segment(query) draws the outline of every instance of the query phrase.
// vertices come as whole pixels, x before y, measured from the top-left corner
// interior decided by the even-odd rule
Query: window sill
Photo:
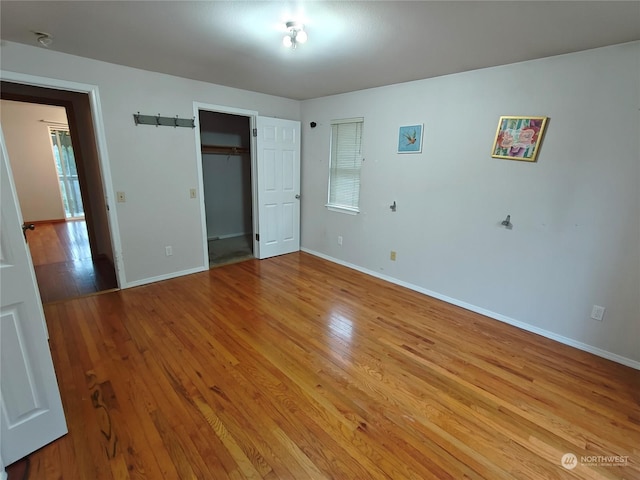
[[[357,209],[345,207],[336,206],[332,205],[325,205],[326,208],[330,211],[351,215],[356,215],[360,213],[361,212]]]

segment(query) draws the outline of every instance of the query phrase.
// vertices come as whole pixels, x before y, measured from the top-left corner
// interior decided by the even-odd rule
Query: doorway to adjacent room
[[[2,82],[2,124],[14,181],[25,226],[33,225],[33,230],[27,229],[26,234],[42,302],[47,303],[119,288],[115,268],[111,259],[112,253],[106,210],[97,161],[91,124],[87,119],[91,117],[87,95],[73,92],[52,92],[48,89]]]

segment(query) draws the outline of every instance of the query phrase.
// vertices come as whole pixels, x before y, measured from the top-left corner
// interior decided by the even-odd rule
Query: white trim
[[[8,473],[7,473],[5,468],[4,461],[1,454],[2,450],[1,445],[1,438],[0,441],[0,480],[8,480]]]
[[[363,123],[364,121],[364,117],[356,117],[352,118],[339,119],[331,120],[329,124],[334,125],[348,123]]]
[[[219,235],[213,236],[208,238],[209,241],[222,240],[230,238],[243,237],[241,236],[251,235],[251,233],[249,232],[242,232],[240,233],[235,233]]]
[[[346,214],[352,215],[356,215],[360,213],[360,210],[358,209],[347,207],[343,207],[335,205],[330,204],[326,204],[325,207],[330,211]]]
[[[0,70],[0,78],[5,81],[16,83],[50,88],[81,93],[87,93],[93,89],[97,89],[98,86],[70,81],[51,78],[15,72],[3,70]]]
[[[95,140],[103,186],[107,208],[107,216],[111,239],[113,259],[115,263],[117,280],[120,288],[127,284],[122,254],[122,249],[115,203],[110,201],[115,198],[109,160],[99,90],[98,86],[70,81],[0,70],[0,79],[9,82],[88,94],[94,129]]]
[[[203,249],[203,269],[209,269],[208,238],[204,192],[203,163],[201,148],[201,138],[199,120],[199,114],[200,110],[249,117],[250,121],[251,157],[252,199],[252,214],[254,231],[257,232],[256,216],[257,208],[257,197],[255,194],[255,178],[257,174],[255,159],[255,145],[252,132],[255,127],[255,120],[258,114],[257,111],[241,109],[227,106],[209,104],[193,101],[193,112],[196,125],[194,139],[195,137],[197,171],[200,195],[200,212],[202,233]],[[258,253],[255,237],[254,235],[254,255]]]
[[[196,107],[200,110],[204,110],[219,113],[224,113],[236,115],[249,117],[258,115],[258,111],[242,109],[229,106],[210,104],[199,102],[194,102],[194,112]],[[198,122],[198,117],[196,117],[196,122]]]
[[[250,117],[250,125],[251,133],[250,142],[251,164],[251,180],[252,202],[253,252],[254,257],[258,259],[262,258],[261,255],[260,242],[258,241],[260,229],[259,216],[259,195],[258,172],[258,135],[254,136],[252,132],[257,131],[258,125],[258,112]]]
[[[198,267],[181,271],[157,276],[131,282],[127,284],[125,288],[131,288],[153,283],[171,279],[179,277],[196,273],[200,273],[209,269],[208,263],[206,268]]]
[[[209,266],[208,249],[208,235],[206,221],[205,199],[204,190],[203,166],[202,151],[201,153],[202,145],[199,121],[200,104],[197,102],[193,102],[193,110],[194,120],[196,125],[194,138],[196,151],[196,165],[198,180],[198,186],[199,192],[201,225],[203,241],[203,261],[202,266],[204,268]]]
[[[426,289],[390,276],[382,274],[335,258],[316,251],[305,248],[300,248],[303,251],[310,254],[355,270],[426,295],[508,324],[527,331],[575,348],[635,369],[640,371],[640,362],[575,340],[555,333],[476,306]]]

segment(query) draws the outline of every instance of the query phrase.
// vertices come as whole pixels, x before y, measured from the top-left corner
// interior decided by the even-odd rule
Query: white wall
[[[640,42],[313,100],[303,102],[302,229],[303,248],[435,294],[512,323],[523,322],[525,327],[640,367],[640,357],[640,151],[639,136]],[[364,116],[364,162],[362,174],[361,213],[355,217],[326,210],[330,119]],[[492,159],[490,153],[500,115],[550,116],[549,122],[537,163]],[[398,126],[425,123],[423,154],[396,154]],[[603,323],[589,318],[594,303],[607,308]],[[508,213],[512,216],[513,231],[499,225]],[[389,260],[390,250],[398,251],[396,263]],[[397,214],[388,209],[395,199]],[[308,126],[312,120],[319,124],[314,130]],[[336,242],[339,235],[344,238],[342,247]]]
[[[190,199],[189,190],[198,186],[195,133],[194,129],[146,126],[134,126],[132,114],[137,113],[192,118],[194,101],[257,111],[262,115],[299,120],[300,104],[296,101],[116,65],[10,42],[1,42],[2,70],[95,85],[99,87],[113,190],[126,192],[126,203],[115,204],[127,285],[138,284],[202,268],[205,256],[202,241],[203,237],[199,199]],[[165,257],[165,246],[173,246],[173,256]]]
[[[639,99],[640,43],[635,43],[303,102],[302,201],[302,247],[491,313],[495,316],[635,361],[640,361],[640,190]],[[194,130],[133,126],[133,112],[191,117],[194,101],[259,111],[260,115],[300,120],[300,102],[104,63],[10,42],[1,42],[2,70],[99,85],[114,191],[125,191],[128,202],[116,204],[126,278],[131,285],[199,268],[204,257],[199,202],[189,199],[189,189],[198,186]],[[363,172],[362,213],[354,217],[325,210],[326,203],[330,119],[365,116],[365,164]],[[489,155],[499,115],[548,115],[551,119],[537,164],[492,159]],[[425,123],[424,154],[396,155],[398,125]],[[598,323],[588,318],[593,303],[608,307],[604,322]],[[506,214],[511,214],[515,229],[510,231],[498,226]],[[388,261],[391,248],[399,253],[396,263]],[[164,245],[173,245],[173,257],[165,257]],[[397,214],[387,207],[397,200]],[[337,235],[344,236],[343,247],[337,245]],[[309,121],[319,122],[311,131]]]
[[[21,209],[24,221],[41,221],[66,219],[50,138],[48,124],[39,121],[44,120],[67,123],[65,108],[3,100],[0,103],[2,127]]]

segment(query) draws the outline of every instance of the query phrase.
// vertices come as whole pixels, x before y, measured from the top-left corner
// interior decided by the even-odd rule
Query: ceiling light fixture
[[[35,31],[33,31],[34,35],[36,36],[36,40],[40,45],[44,47],[48,47],[53,43],[53,39],[51,35],[45,32]]]
[[[304,44],[307,40],[307,34],[304,30],[304,25],[294,21],[290,21],[286,23],[286,27],[288,32],[283,39],[283,45],[288,48],[295,49],[297,48],[298,44]]]

